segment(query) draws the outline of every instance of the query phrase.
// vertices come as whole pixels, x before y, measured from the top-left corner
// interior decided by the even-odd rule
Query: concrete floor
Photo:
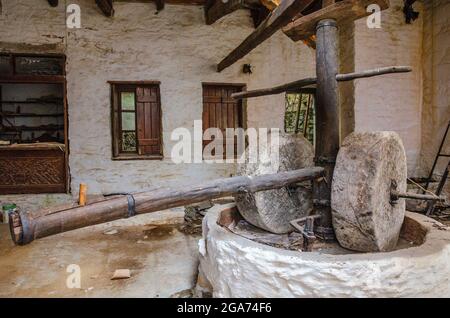
[[[35,241],[26,246],[15,246],[10,239],[8,225],[0,224],[0,297],[167,297],[179,295],[188,295],[196,280],[198,261],[198,251],[197,242],[201,235],[185,234],[180,231],[184,213],[181,208],[139,216],[131,219],[122,220],[65,233]],[[69,264],[78,264],[81,270],[81,288],[70,289],[65,285],[70,273],[66,272]],[[131,279],[111,280],[114,270],[126,268],[131,269]],[[116,229],[118,233],[110,235],[104,234],[110,229]]]

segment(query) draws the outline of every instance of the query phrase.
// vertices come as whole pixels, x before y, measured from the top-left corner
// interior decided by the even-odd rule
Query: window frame
[[[164,159],[163,148],[162,109],[160,94],[160,81],[109,81],[111,92],[111,122],[112,156],[112,160],[160,160]],[[159,109],[159,122],[160,130],[159,134],[160,146],[160,154],[139,154],[138,149],[139,145],[138,140],[137,95],[136,91],[139,86],[142,87],[148,87],[152,86],[156,87],[158,94],[157,100]],[[135,123],[136,145],[136,151],[122,151],[122,114],[124,112],[135,113]],[[133,92],[135,105],[134,110],[123,110],[120,96],[122,92]],[[133,130],[124,130],[128,132]]]
[[[315,144],[315,139],[316,135],[315,132],[315,128],[317,124],[315,118],[316,102],[317,98],[316,93],[316,88],[302,88],[300,89],[289,90],[285,92],[285,99],[284,125],[283,129],[285,133],[297,134],[301,134],[303,136],[311,142],[314,147]],[[307,133],[309,132],[302,131],[298,131],[288,132],[286,128],[286,117],[287,113],[286,104],[286,99],[288,94],[305,95],[310,95],[312,98],[310,102],[310,108],[311,106],[310,112],[306,115],[308,115],[307,121],[310,121],[313,126],[312,141],[308,139]],[[294,112],[299,116],[298,112],[301,110],[299,108]],[[305,121],[303,122],[303,130],[304,130]],[[295,130],[298,126],[294,128]]]

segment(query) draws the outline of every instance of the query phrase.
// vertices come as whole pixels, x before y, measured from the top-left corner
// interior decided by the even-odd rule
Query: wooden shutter
[[[203,87],[203,114],[202,118],[203,122],[203,131],[209,128],[214,127],[221,129],[224,139],[224,154],[226,157],[226,128],[243,128],[243,115],[242,102],[231,97],[231,93],[242,91],[243,86],[227,85],[205,84]],[[237,138],[234,138],[235,149],[234,151],[235,155],[237,151]],[[212,141],[207,140],[203,142],[203,146],[205,146]]]
[[[162,155],[161,138],[161,112],[159,88],[158,84],[149,86],[138,86],[136,89],[136,102],[137,124],[137,135],[138,155]]]

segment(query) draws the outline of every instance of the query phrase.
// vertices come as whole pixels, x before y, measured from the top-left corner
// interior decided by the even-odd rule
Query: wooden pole
[[[334,168],[337,155],[339,148],[339,112],[338,89],[336,77],[338,73],[338,31],[336,21],[331,19],[321,20],[317,25],[316,30],[316,72],[317,76],[316,103],[316,128],[315,161],[316,166],[322,166],[325,170],[325,177],[314,182],[313,187],[313,194],[316,213],[321,216],[315,231],[318,237],[325,240],[330,240],[334,239],[334,232],[332,227],[331,208],[331,186]]]
[[[312,97],[310,93],[308,96],[307,106],[304,118],[303,132],[303,136],[306,138],[307,136],[308,122],[311,105],[311,99]]]
[[[294,132],[297,133],[298,131],[298,127],[300,115],[302,99],[303,98],[303,94],[300,94],[299,97],[299,101],[297,106],[297,110],[295,123],[295,127]]]
[[[251,177],[242,176],[220,179],[194,186],[190,186],[162,189],[113,198],[84,206],[48,214],[34,216],[30,213],[17,212],[10,214],[10,226],[11,236],[14,242],[19,245],[25,245],[36,239],[88,226],[107,222],[140,214],[153,212],[232,195],[245,192],[256,192],[282,188],[295,183],[322,177],[325,169],[318,167],[310,168]]]
[[[255,31],[250,34],[244,41],[224,58],[217,66],[218,73],[220,72],[242,58],[263,42],[270,37],[281,28],[285,26],[313,2],[313,0],[282,0],[280,3],[258,27]]]
[[[317,78],[305,78],[300,80],[269,88],[260,89],[234,93],[230,96],[237,99],[256,97],[278,94],[308,86],[317,84]],[[411,72],[412,68],[408,66],[391,66],[387,67],[384,67],[358,72],[343,74],[336,74],[336,81],[348,81],[360,78],[364,78],[394,73],[400,73]]]

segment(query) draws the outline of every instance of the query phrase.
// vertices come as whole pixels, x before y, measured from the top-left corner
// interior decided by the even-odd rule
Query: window
[[[314,135],[315,127],[314,129],[315,119],[314,96],[315,92],[307,90],[293,93],[286,93],[285,112],[285,133],[301,133],[314,145]]]
[[[159,82],[143,82],[139,83],[127,82],[110,82],[112,90],[112,125],[113,147],[113,159],[162,159],[161,107],[160,99]]]
[[[203,131],[209,128],[219,128],[222,132],[224,139],[224,144],[223,148],[224,152],[224,156],[226,159],[226,128],[244,128],[244,114],[242,100],[237,100],[232,98],[230,94],[242,91],[245,86],[244,84],[227,84],[205,83],[203,86],[203,114],[202,118],[203,124]],[[237,147],[237,138],[235,135],[234,140],[234,153],[235,157],[239,155]],[[203,140],[203,148],[212,141],[209,140]]]

